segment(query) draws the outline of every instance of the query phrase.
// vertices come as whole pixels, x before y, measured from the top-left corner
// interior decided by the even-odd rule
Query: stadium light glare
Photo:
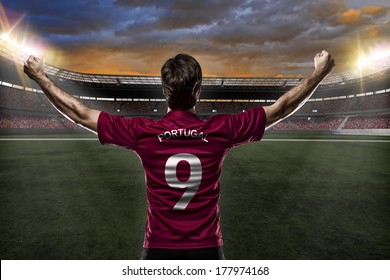
[[[2,33],[0,36],[0,40],[5,40],[6,42],[9,38],[9,33]]]
[[[390,49],[387,47],[379,47],[372,50],[371,50],[369,54],[366,54],[360,51],[359,58],[356,63],[356,65],[361,71],[363,68],[372,67],[379,67],[388,66],[388,65],[390,61]]]
[[[5,43],[12,47],[17,55],[21,57],[25,58],[30,55],[40,56],[41,52],[38,48],[33,47],[29,46],[26,42],[20,43],[16,40],[10,36],[9,32],[7,33],[2,33],[0,36],[1,39],[1,43]]]
[[[368,65],[368,60],[364,54],[365,53],[361,53],[359,56],[359,58],[357,62],[356,61],[356,66],[360,69],[361,69],[366,66]]]

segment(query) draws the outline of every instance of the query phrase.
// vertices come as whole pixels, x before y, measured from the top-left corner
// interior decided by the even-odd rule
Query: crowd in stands
[[[46,117],[38,116],[40,117],[34,116],[22,115],[6,113],[1,111],[0,116],[0,127],[3,128],[46,128],[50,129],[57,128],[66,128],[66,126],[60,121],[58,117],[53,116],[53,117],[48,116]]]
[[[335,130],[339,128],[343,121],[344,121],[345,117],[314,117],[316,118],[310,117],[291,117],[279,123],[272,127],[272,129],[277,130]]]
[[[10,108],[28,110],[35,110],[47,112],[55,112],[55,110],[51,104],[45,96],[41,93],[36,92],[32,92],[10,87],[4,86],[0,86],[0,108]]]
[[[386,115],[379,116],[361,117],[353,117],[349,118],[343,127],[343,129],[386,129],[390,128],[390,114],[386,114]]]
[[[308,102],[302,108],[297,111],[297,114],[312,114],[314,110],[314,112],[322,114],[330,113],[347,112],[365,111],[372,110],[390,108],[390,94],[377,94],[379,95],[374,95],[341,99],[320,101]]]
[[[384,112],[362,117],[360,112],[390,108],[390,93],[385,93],[367,96],[323,101],[309,101],[291,117],[271,127],[275,130],[321,130],[354,129],[390,128],[389,114]],[[78,129],[77,125],[66,119],[55,110],[44,94],[0,85],[0,128],[57,128]],[[167,109],[166,103],[162,101],[110,101],[81,99],[83,103],[92,108],[109,112],[113,114],[130,116],[145,115],[153,117],[161,117],[166,113]],[[251,108],[270,104],[254,102],[202,102],[197,103],[195,111],[203,117],[223,113],[239,113]]]

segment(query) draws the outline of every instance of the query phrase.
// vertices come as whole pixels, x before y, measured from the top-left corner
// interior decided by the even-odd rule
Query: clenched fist
[[[28,76],[30,78],[35,81],[40,78],[45,77],[44,69],[43,65],[44,66],[43,60],[31,55],[28,59],[24,64],[24,71]]]
[[[335,65],[335,61],[334,59],[327,51],[323,50],[314,57],[314,60],[315,72],[321,75],[325,76],[330,73]]]

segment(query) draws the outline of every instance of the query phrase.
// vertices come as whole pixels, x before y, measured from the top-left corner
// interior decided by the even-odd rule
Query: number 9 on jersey
[[[171,156],[167,161],[165,167],[165,178],[168,185],[173,188],[186,189],[186,190],[182,196],[172,209],[174,210],[185,210],[188,205],[196,193],[199,188],[201,182],[202,176],[202,168],[200,160],[197,156],[187,153],[180,153]],[[180,181],[177,177],[177,166],[180,161],[185,161],[189,164],[190,168],[190,175],[187,181]]]

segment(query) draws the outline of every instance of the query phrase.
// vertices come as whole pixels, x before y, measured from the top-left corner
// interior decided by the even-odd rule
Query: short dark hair
[[[179,54],[167,60],[162,67],[161,73],[163,93],[167,101],[167,105],[174,110],[187,110],[194,107],[200,95],[202,78],[202,71],[199,64],[192,56],[185,54]]]

